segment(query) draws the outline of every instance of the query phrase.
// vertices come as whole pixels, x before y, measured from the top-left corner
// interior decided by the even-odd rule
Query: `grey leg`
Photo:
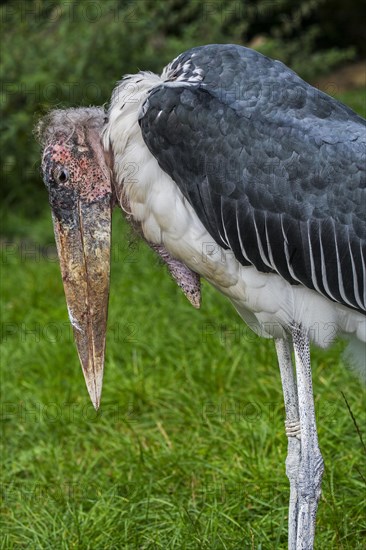
[[[316,514],[321,491],[321,484],[324,466],[318,443],[312,385],[309,338],[300,327],[296,326],[291,329],[295,355],[301,435],[301,458],[298,482],[298,510],[296,550],[312,550],[314,541]]]
[[[276,349],[280,371],[283,391],[286,417],[285,423],[286,433],[288,440],[288,452],[286,460],[286,473],[290,483],[290,495],[288,525],[288,550],[296,550],[298,511],[298,478],[301,452],[300,441],[300,429],[298,403],[298,398],[296,385],[291,357],[291,350],[289,341],[283,338],[275,340]]]

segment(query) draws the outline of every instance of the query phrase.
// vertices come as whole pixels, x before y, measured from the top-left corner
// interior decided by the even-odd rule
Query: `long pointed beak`
[[[79,197],[76,206],[64,216],[62,212],[53,210],[52,214],[56,241],[68,311],[81,364],[87,388],[92,402],[96,410],[99,408],[101,397],[104,363],[109,291],[110,269],[111,211],[111,195],[107,194],[92,202],[88,202]]]

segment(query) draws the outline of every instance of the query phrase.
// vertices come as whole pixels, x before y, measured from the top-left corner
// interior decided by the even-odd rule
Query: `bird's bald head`
[[[42,162],[43,178],[48,191],[52,212],[55,235],[69,315],[72,326],[80,360],[89,393],[95,408],[99,408],[103,374],[109,286],[111,218],[113,199],[111,173],[100,139],[104,118],[104,111],[100,108],[53,110],[39,122],[36,132],[43,147]]]

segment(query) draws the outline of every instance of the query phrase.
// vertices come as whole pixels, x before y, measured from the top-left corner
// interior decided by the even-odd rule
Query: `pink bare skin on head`
[[[90,131],[88,136],[81,136],[80,132],[67,141],[64,136],[57,138],[46,146],[43,153],[42,166],[45,183],[50,193],[51,207],[60,200],[60,194],[65,194],[65,198],[69,197],[74,199],[78,198],[89,203],[99,199],[104,196],[112,193],[110,168],[107,166],[99,136],[95,131]],[[69,207],[73,207],[70,202]]]

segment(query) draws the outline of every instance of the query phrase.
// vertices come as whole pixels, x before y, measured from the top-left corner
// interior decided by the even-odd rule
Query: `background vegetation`
[[[286,439],[283,428],[283,402],[273,343],[261,341],[248,331],[225,300],[205,284],[203,309],[195,312],[146,247],[135,243],[119,215],[115,215],[110,313],[105,384],[101,410],[97,415],[90,406],[72,340],[55,251],[46,194],[39,173],[39,149],[31,132],[38,117],[53,107],[104,104],[121,75],[141,68],[157,71],[180,52],[195,45],[213,42],[234,42],[250,45],[287,63],[314,84],[334,67],[365,55],[361,0],[250,1],[222,0],[92,0],[17,0],[0,3],[2,45],[1,78],[2,83],[0,148],[2,152],[1,325],[2,459],[1,548],[154,549],[286,549],[287,482],[285,472]],[[365,448],[341,392],[345,395],[360,428],[365,425],[365,392],[343,363],[341,342],[331,352],[313,351],[314,387],[321,445],[326,465],[318,523],[316,548],[362,549],[366,532],[365,505]],[[334,94],[365,116],[364,89],[341,91],[333,87]]]
[[[43,235],[44,245],[8,243],[1,258],[3,272],[1,313],[3,321],[1,354],[2,364],[2,458],[1,549],[153,550],[282,550],[286,550],[288,485],[284,462],[287,450],[282,392],[273,343],[254,336],[238,317],[229,303],[210,286],[204,285],[202,310],[194,310],[145,244],[129,244],[130,237],[118,211],[114,219],[114,240],[106,367],[101,409],[97,415],[90,403],[72,340],[58,264],[52,245],[52,228],[48,220],[37,220],[37,232]],[[366,398],[364,389],[342,362],[341,342],[329,351],[313,350],[314,391],[320,444],[326,465],[317,525],[316,549],[362,550],[366,532],[365,451],[342,395],[343,391],[362,432],[366,421]]]

